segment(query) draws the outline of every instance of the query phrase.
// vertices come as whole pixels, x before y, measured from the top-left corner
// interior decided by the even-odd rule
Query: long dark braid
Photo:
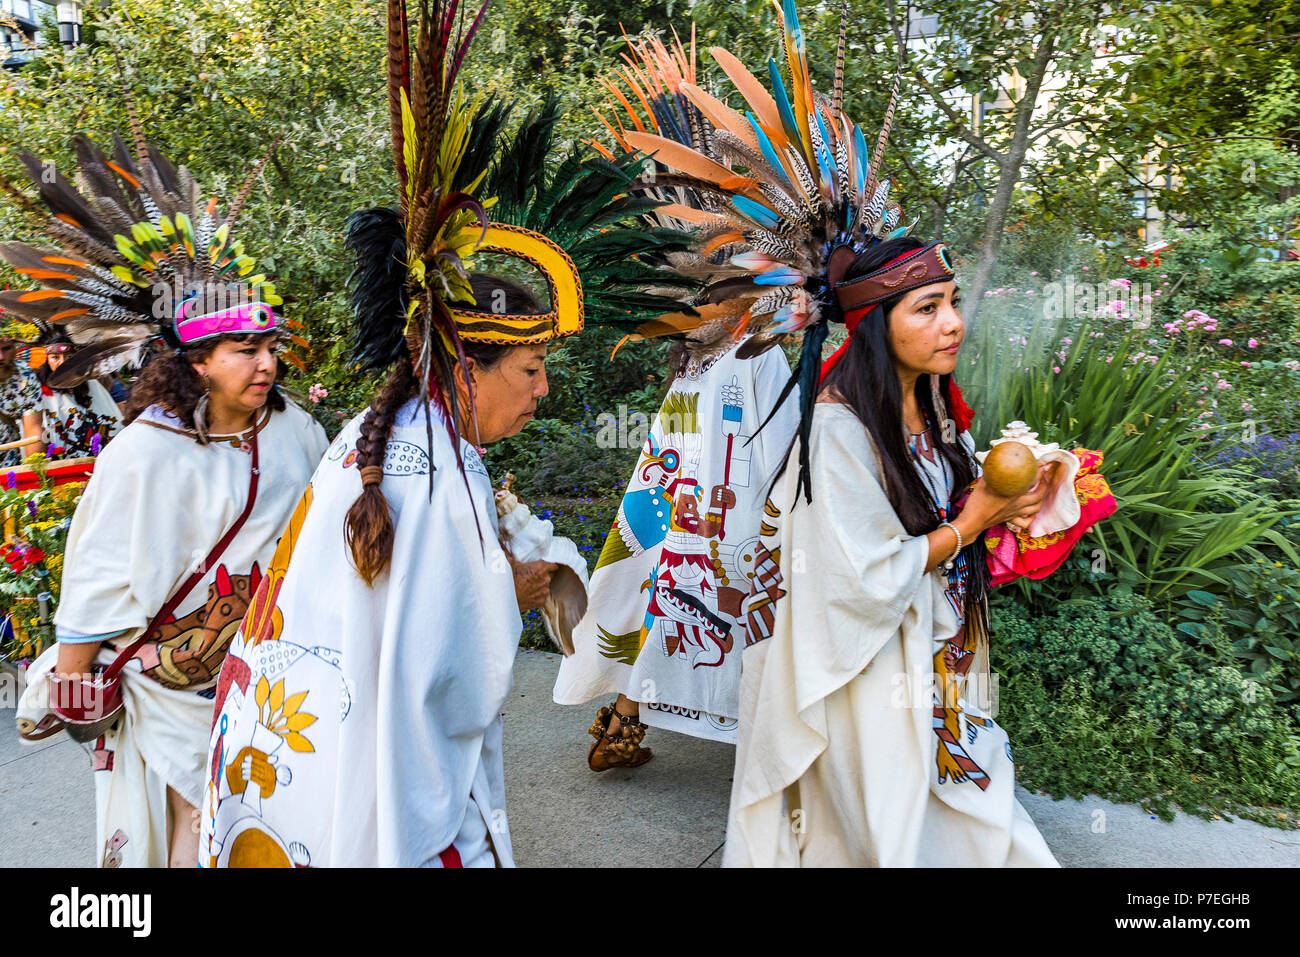
[[[390,565],[395,533],[391,514],[379,482],[364,483],[365,469],[382,467],[397,412],[409,399],[418,394],[419,384],[411,356],[418,351],[418,340],[408,339],[384,386],[376,396],[363,420],[356,446],[358,456],[356,464],[363,477],[363,491],[349,509],[345,521],[345,537],[358,572],[369,587]],[[504,310],[511,313],[539,313],[540,307],[536,298],[521,286],[503,277],[481,273],[472,275],[470,283],[477,303],[492,304],[496,291],[504,292]],[[486,370],[494,367],[511,347],[505,344],[464,342],[464,352]]]
[[[379,483],[363,484],[362,492],[349,509],[345,521],[345,539],[351,551],[357,571],[369,586],[387,569],[391,561],[395,532],[391,512]],[[409,353],[404,353],[393,366],[385,385],[374,399],[362,423],[356,444],[358,469],[382,466],[397,412],[417,391],[416,375]]]

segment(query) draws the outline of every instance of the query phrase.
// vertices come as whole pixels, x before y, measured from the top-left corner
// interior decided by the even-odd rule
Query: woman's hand
[[[1018,497],[1008,498],[996,495],[988,487],[984,477],[980,477],[962,511],[963,515],[970,514],[981,531],[1000,524],[1006,524],[1016,530],[1026,529],[1041,507],[1048,488],[1047,480],[1050,476],[1054,463],[1039,466],[1037,480],[1030,489]]]
[[[550,595],[550,583],[552,575],[559,565],[555,563],[540,561],[517,563],[511,560],[518,606],[521,612],[540,607],[545,604]]]

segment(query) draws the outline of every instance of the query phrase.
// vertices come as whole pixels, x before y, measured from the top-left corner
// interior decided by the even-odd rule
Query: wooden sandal
[[[640,747],[644,738],[647,726],[639,720],[639,715],[625,715],[616,712],[613,702],[610,706],[602,707],[588,733],[597,739],[589,751],[588,762],[592,771],[599,772],[616,767],[636,768],[648,762],[653,756],[653,749]],[[617,733],[611,734],[608,729],[615,714],[619,717],[620,726]]]

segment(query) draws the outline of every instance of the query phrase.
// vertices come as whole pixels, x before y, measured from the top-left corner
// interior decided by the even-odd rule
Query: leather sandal
[[[639,715],[624,715],[615,711],[614,703],[601,708],[589,732],[596,740],[589,752],[588,761],[591,770],[599,772],[616,767],[638,768],[653,757],[653,749],[641,747],[647,726],[639,720]],[[616,713],[620,724],[618,732],[611,734],[608,729]]]

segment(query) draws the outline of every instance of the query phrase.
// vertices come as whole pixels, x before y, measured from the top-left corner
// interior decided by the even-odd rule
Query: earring
[[[204,391],[196,403],[193,416],[193,423],[200,445],[208,445],[207,413],[209,402],[209,396],[210,384],[207,376],[203,374],[202,379]]]

